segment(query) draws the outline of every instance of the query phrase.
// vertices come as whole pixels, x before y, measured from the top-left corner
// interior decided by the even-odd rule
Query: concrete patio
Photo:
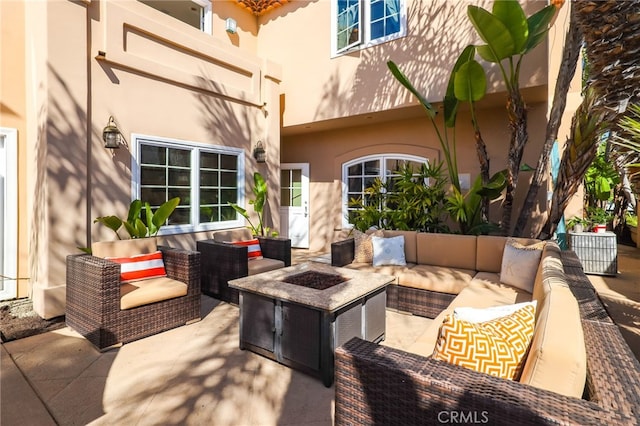
[[[153,336],[101,353],[72,329],[67,328],[1,344],[0,425],[98,425],[129,424],[152,425],[160,424],[273,425],[329,425],[333,423],[334,388],[325,388],[320,380],[295,371],[255,354],[238,349],[238,308],[202,295],[202,321]],[[640,357],[640,253],[634,247],[618,246],[619,277],[590,277],[635,354]],[[428,319],[387,311],[387,345],[402,348],[411,344],[429,323]],[[307,253],[297,252],[295,257],[300,261],[309,257]]]

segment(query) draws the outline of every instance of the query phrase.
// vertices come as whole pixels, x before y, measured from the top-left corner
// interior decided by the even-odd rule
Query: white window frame
[[[375,39],[371,39],[371,25],[370,0],[359,0],[360,13],[359,40],[338,50],[337,41],[337,21],[338,9],[337,4],[338,0],[331,0],[331,57],[337,57],[352,51],[367,48],[393,40],[405,37],[407,33],[407,0],[399,0],[400,24],[400,29],[397,33]]]
[[[341,179],[342,197],[342,227],[346,229],[354,226],[348,222],[348,205],[349,201],[348,192],[348,168],[356,164],[376,160],[380,161],[380,170],[378,176],[379,178],[383,179],[390,175],[386,169],[386,162],[388,159],[410,161],[421,163],[429,163],[429,158],[407,154],[393,153],[384,153],[382,154],[373,154],[356,158],[342,164],[342,175]]]
[[[200,31],[201,31],[207,34],[212,35],[212,0],[189,0],[190,3],[193,3],[202,8],[202,14],[200,17]],[[195,28],[172,15],[163,11],[161,13],[165,13],[178,21],[190,26],[190,27]],[[153,8],[151,5],[146,5],[148,6]]]
[[[3,203],[0,207],[4,210],[0,215],[3,221],[4,235],[2,235],[4,241],[0,242],[3,246],[0,262],[3,262],[1,273],[3,282],[0,288],[0,300],[16,297],[17,293],[18,236],[17,232],[18,228],[18,130],[13,128],[0,127],[0,135],[3,139],[0,149],[4,151],[5,162],[0,165],[0,178],[4,177],[4,182],[0,182],[4,191]]]
[[[243,149],[207,144],[200,142],[188,141],[142,134],[131,134],[133,151],[131,172],[132,178],[131,190],[132,200],[139,199],[141,194],[140,181],[141,168],[139,163],[142,145],[152,145],[180,149],[186,149],[191,151],[191,184],[190,196],[191,200],[190,209],[190,223],[179,225],[166,225],[161,228],[158,235],[168,235],[244,227],[245,219],[236,213],[236,220],[221,222],[212,222],[200,223],[200,200],[199,173],[200,169],[199,158],[199,152],[204,151],[237,156],[238,160],[238,168],[237,183],[238,198],[237,205],[245,206],[245,157]]]

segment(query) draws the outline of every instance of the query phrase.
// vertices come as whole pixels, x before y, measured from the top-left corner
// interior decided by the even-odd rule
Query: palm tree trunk
[[[513,235],[518,236],[523,236],[524,230],[530,218],[540,188],[548,175],[550,154],[553,144],[557,137],[558,132],[565,109],[568,90],[575,73],[580,52],[582,37],[576,25],[572,8],[570,15],[570,22],[566,36],[561,64],[559,69],[549,121],[547,125],[545,140],[540,156],[538,160],[530,186],[514,230]],[[531,236],[535,235],[536,231],[532,229]]]
[[[507,107],[507,112],[511,134],[511,138],[507,162],[507,182],[505,199],[503,205],[503,212],[501,226],[503,234],[510,235],[511,227],[511,220],[515,190],[517,189],[518,176],[524,148],[528,139],[526,106],[516,85],[508,94]]]

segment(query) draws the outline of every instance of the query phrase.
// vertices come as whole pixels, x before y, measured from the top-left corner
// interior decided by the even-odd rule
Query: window
[[[332,51],[334,55],[362,47],[368,47],[398,38],[406,35],[406,13],[405,0],[332,0]]]
[[[281,207],[302,207],[302,170],[298,169],[281,169]]]
[[[151,7],[177,19],[208,34],[212,33],[211,25],[212,19],[211,0],[139,0],[143,3]]]
[[[163,138],[134,135],[135,156],[133,167],[133,191],[134,197],[150,204],[153,210],[171,198],[180,197],[180,203],[163,228],[162,233],[192,232],[243,226],[242,220],[228,203],[244,204],[244,150],[173,140]]]
[[[357,208],[349,205],[349,201],[353,199],[363,200],[366,205],[368,196],[365,192],[366,188],[371,187],[377,178],[385,182],[391,182],[392,177],[397,176],[396,172],[402,165],[407,164],[411,166],[417,172],[422,164],[427,162],[427,159],[420,157],[397,154],[386,154],[388,155],[371,156],[363,157],[344,164],[342,175],[343,199],[343,226],[348,227],[352,216],[352,212]]]

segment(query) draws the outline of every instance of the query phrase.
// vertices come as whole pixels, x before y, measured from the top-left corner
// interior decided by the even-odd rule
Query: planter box
[[[613,276],[617,275],[617,241],[615,233],[611,232],[603,232],[599,233],[589,232],[569,232],[569,248],[575,252],[582,264],[585,273],[589,274],[608,275]]]

